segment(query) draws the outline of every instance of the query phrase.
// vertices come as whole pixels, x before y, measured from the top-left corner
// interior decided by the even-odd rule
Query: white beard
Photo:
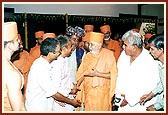
[[[91,50],[90,53],[92,53],[94,55],[98,55],[99,54],[99,50],[95,51]]]

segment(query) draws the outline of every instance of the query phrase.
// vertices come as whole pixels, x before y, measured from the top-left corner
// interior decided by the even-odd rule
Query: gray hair
[[[61,49],[66,46],[68,46],[68,43],[70,39],[70,37],[61,35],[60,35],[56,37],[56,41],[57,39],[60,43],[60,45]]]
[[[129,44],[131,45],[135,45],[139,48],[143,48],[142,47],[143,42],[142,37],[139,32],[138,34],[136,31],[130,30],[128,31],[122,36],[122,40],[128,40]]]

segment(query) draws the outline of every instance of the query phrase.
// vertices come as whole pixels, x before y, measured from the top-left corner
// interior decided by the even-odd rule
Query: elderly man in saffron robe
[[[79,86],[81,90],[77,93],[77,97],[76,98],[80,100],[84,105],[84,111],[110,111],[111,109],[111,100],[114,94],[115,90],[117,75],[117,70],[116,61],[114,57],[113,52],[105,48],[102,48],[104,34],[95,32],[90,32],[89,39],[89,46],[90,52],[88,52],[82,61],[81,65],[80,65],[76,75],[77,86]],[[79,110],[79,109],[80,108],[76,109]]]

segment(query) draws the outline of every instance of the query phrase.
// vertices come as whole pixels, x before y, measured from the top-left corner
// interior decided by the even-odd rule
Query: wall
[[[69,15],[83,15],[98,16],[102,16],[119,17],[119,13],[128,14],[132,14],[137,15],[138,13],[138,5],[136,5],[141,3],[139,3],[133,2],[135,3],[129,2],[122,3],[110,2],[96,2],[78,3],[74,3],[70,2],[65,4],[66,3],[54,2],[49,4],[49,3],[36,2],[32,4],[27,2],[17,3],[18,2],[12,3],[4,2],[4,7],[10,8],[14,8],[15,9],[15,13],[24,13],[24,12],[28,13],[47,14],[65,14],[67,13]],[[159,20],[161,18],[164,18],[164,6],[165,2],[161,2],[157,3],[152,2],[144,3],[144,2],[140,4],[144,4],[141,8],[141,15],[158,16]],[[158,27],[157,33],[159,33],[163,32],[165,26],[163,25],[159,26]]]
[[[157,16],[159,17],[157,18],[164,18],[164,4],[152,4],[148,5],[143,5],[142,8],[141,14],[144,15]]]
[[[163,19],[166,12],[164,12],[165,10],[163,9],[167,7],[165,6],[164,8],[164,4],[152,4],[148,5],[143,5],[142,8],[141,14],[143,15],[158,16],[158,19]],[[167,27],[163,25],[158,25],[157,32],[158,33],[162,33],[164,31],[164,27]]]
[[[137,14],[138,11],[137,4],[115,4],[111,2],[110,3],[104,2],[100,4],[101,3],[97,3],[73,4],[75,3],[63,4],[62,2],[62,4],[55,2],[51,4],[37,3],[30,4],[22,2],[25,4],[8,4],[4,3],[4,7],[13,8],[15,8],[15,13],[25,13],[23,12],[31,13],[35,13],[52,14],[63,14],[67,13],[70,15],[83,15],[100,16],[107,16],[118,17],[119,15],[119,13],[126,13],[133,14]]]

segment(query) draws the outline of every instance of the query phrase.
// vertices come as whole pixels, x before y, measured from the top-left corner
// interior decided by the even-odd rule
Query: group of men
[[[143,45],[142,36],[137,32],[133,30],[129,30],[122,36],[123,46],[121,48],[118,42],[110,38],[111,34],[110,25],[105,25],[100,27],[100,32],[94,32],[94,25],[85,25],[83,29],[77,26],[68,28],[65,36],[61,35],[57,36],[53,33],[45,33],[41,31],[35,33],[37,40],[37,45],[31,49],[25,63],[27,65],[22,69],[18,68],[11,62],[11,58],[14,52],[18,50],[21,41],[18,39],[17,22],[5,22],[3,25],[3,31],[4,53],[3,58],[4,66],[3,85],[4,111],[34,111],[38,112],[47,111],[78,111],[82,110],[87,111],[111,111],[113,107],[117,102],[119,107],[118,111],[151,111],[164,109],[164,35],[154,35],[148,40],[149,44],[149,51],[144,48]],[[21,90],[24,85],[24,97],[22,94]],[[158,61],[154,60],[155,59],[159,60],[160,64],[158,66]],[[81,43],[78,42],[82,39]]]

